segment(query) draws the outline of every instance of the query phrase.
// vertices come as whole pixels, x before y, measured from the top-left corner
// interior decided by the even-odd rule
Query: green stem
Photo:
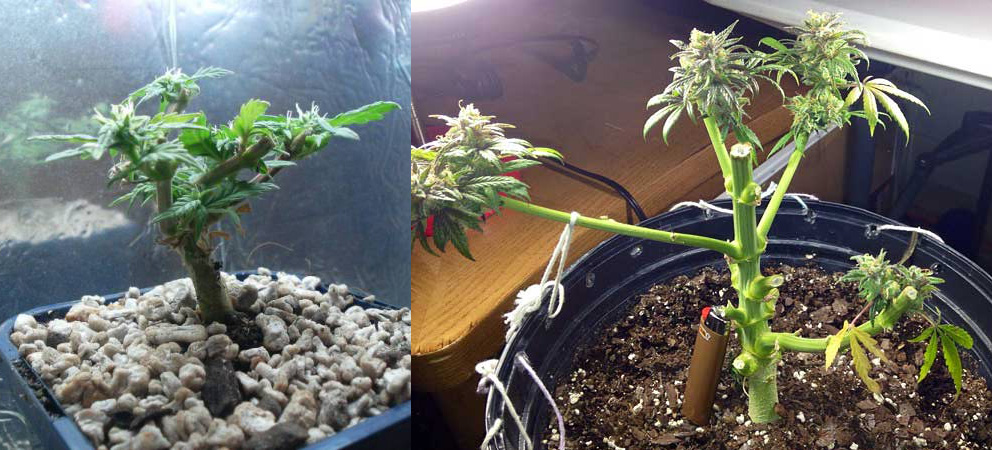
[[[705,116],[703,121],[708,133],[719,163],[723,177],[725,180],[731,177],[731,161],[723,139],[723,136],[715,120],[710,116]]]
[[[808,136],[798,136],[795,141],[796,146],[778,183],[776,189],[765,210],[758,226],[758,233],[762,238],[766,238],[777,213],[780,205],[787,191],[793,177],[803,156]]]
[[[756,206],[760,200],[760,188],[753,180],[751,147],[745,144],[735,144],[729,153],[731,160],[731,180],[728,187],[733,202],[735,239],[742,253],[741,257],[729,262],[736,267],[734,284],[738,294],[738,308],[744,312],[745,321],[738,326],[737,332],[741,339],[742,351],[753,356],[757,364],[754,372],[747,376],[747,385],[749,401],[749,416],[754,423],[771,422],[779,418],[773,407],[778,401],[774,353],[767,347],[761,345],[761,337],[771,331],[768,322],[772,312],[764,298],[752,298],[747,295],[752,284],[761,279],[760,266],[760,257],[764,249],[763,240],[757,232]]]
[[[183,262],[192,280],[197,298],[197,302],[202,322],[206,324],[214,322],[228,322],[234,315],[235,311],[229,297],[217,266],[210,257],[210,251],[203,248],[194,238],[190,237],[182,242],[180,250]]]
[[[919,305],[917,301],[917,291],[911,287],[907,287],[892,304],[876,316],[873,320],[861,324],[857,327],[870,335],[874,335],[893,326],[899,321],[904,314],[912,310]],[[761,337],[763,344],[773,346],[777,343],[780,348],[785,350],[803,352],[825,352],[827,344],[827,338],[805,338],[792,333],[772,332]],[[845,337],[842,342],[841,348],[846,348],[849,344],[849,338]]]
[[[239,154],[228,159],[214,167],[211,171],[205,173],[196,180],[197,186],[209,186],[213,185],[227,177],[236,174],[241,170],[253,167],[275,146],[273,141],[267,137],[263,137],[255,143]]]
[[[575,224],[582,227],[650,240],[702,248],[713,250],[733,258],[739,257],[741,253],[738,247],[733,243],[716,239],[700,236],[653,229],[620,223],[615,221],[580,216]],[[559,222],[570,223],[570,214],[565,212],[546,208],[510,198],[503,198],[503,206],[516,211]]]

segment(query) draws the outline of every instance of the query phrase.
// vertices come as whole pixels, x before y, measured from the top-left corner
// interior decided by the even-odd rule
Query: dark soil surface
[[[875,336],[893,364],[875,365],[871,375],[882,384],[882,401],[876,400],[854,373],[849,354],[841,355],[830,370],[824,370],[824,355],[785,352],[778,373],[781,421],[766,425],[752,424],[747,418],[747,398],[728,367],[739,349],[736,337],[732,334],[711,424],[700,428],[682,419],[679,409],[701,307],[712,304],[725,304],[724,297],[732,294],[727,273],[708,269],[691,278],[684,276],[651,288],[622,319],[603,331],[576,355],[571,374],[556,387],[555,397],[566,418],[567,449],[639,450],[653,448],[703,449],[908,449],[923,448],[992,449],[992,395],[985,380],[976,371],[977,365],[972,352],[963,351],[964,387],[962,395],[955,401],[953,384],[939,354],[929,376],[918,386],[916,380],[926,344],[905,342],[924,329],[924,318],[905,318],[894,330]],[[822,337],[832,334],[859,310],[856,286],[838,281],[841,274],[829,274],[813,266],[798,268],[784,266],[765,269],[765,274],[783,273],[786,277],[772,327],[777,331],[804,330],[804,337]],[[549,427],[541,443],[548,448],[558,448],[557,430]]]

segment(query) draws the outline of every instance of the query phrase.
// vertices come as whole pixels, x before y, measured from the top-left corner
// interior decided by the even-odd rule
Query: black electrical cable
[[[580,175],[600,182],[612,188],[618,195],[622,197],[628,206],[634,213],[637,217],[639,221],[643,221],[649,218],[630,192],[619,183],[605,176],[586,170],[564,161],[553,161],[550,166],[560,166],[565,169]]]

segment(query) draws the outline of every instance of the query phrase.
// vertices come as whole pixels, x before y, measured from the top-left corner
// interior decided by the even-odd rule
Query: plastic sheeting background
[[[252,202],[253,212],[243,218],[246,234],[233,233],[215,254],[227,271],[260,267],[319,276],[326,281],[358,287],[391,304],[409,305],[409,230],[406,185],[410,114],[410,0],[218,1],[179,1],[174,2],[177,65],[189,73],[204,65],[233,69],[234,76],[201,82],[202,94],[191,102],[188,111],[203,110],[213,123],[230,121],[244,101],[257,97],[271,102],[270,112],[278,113],[315,102],[330,115],[378,100],[392,100],[404,106],[381,121],[353,128],[362,136],[360,142],[334,140],[326,151],[282,172],[275,180],[282,189]],[[155,244],[156,234],[148,224],[151,208],[108,207],[121,191],[105,186],[109,161],[62,161],[45,164],[37,162],[61,147],[40,147],[23,142],[27,134],[77,127],[97,103],[117,102],[173,65],[169,20],[173,3],[167,0],[49,1],[7,0],[0,11],[4,30],[0,36],[0,263],[0,316],[5,318],[29,308],[76,299],[85,294],[110,294],[134,286],[145,287],[186,275],[173,251]],[[10,424],[0,419],[0,431]]]

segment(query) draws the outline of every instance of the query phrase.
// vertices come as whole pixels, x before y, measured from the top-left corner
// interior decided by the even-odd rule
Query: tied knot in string
[[[540,283],[532,285],[518,292],[515,302],[515,308],[504,316],[504,321],[508,326],[506,337],[508,342],[518,332],[523,321],[528,315],[539,309],[544,292],[550,287],[551,291],[548,308],[548,318],[552,319],[559,314],[564,303],[565,297],[564,289],[560,282],[565,266],[574,228],[580,215],[576,212],[572,212],[568,223],[562,232],[543,274]],[[554,280],[550,280],[551,273],[557,262],[557,270]]]
[[[564,289],[560,282],[567,258],[569,248],[572,241],[573,230],[580,216],[577,212],[573,211],[570,216],[569,222],[563,230],[541,279],[540,286],[544,286],[548,283],[552,269],[556,261],[558,266],[551,289],[548,307],[548,318],[552,319],[557,316],[560,312],[565,300],[565,296]]]

